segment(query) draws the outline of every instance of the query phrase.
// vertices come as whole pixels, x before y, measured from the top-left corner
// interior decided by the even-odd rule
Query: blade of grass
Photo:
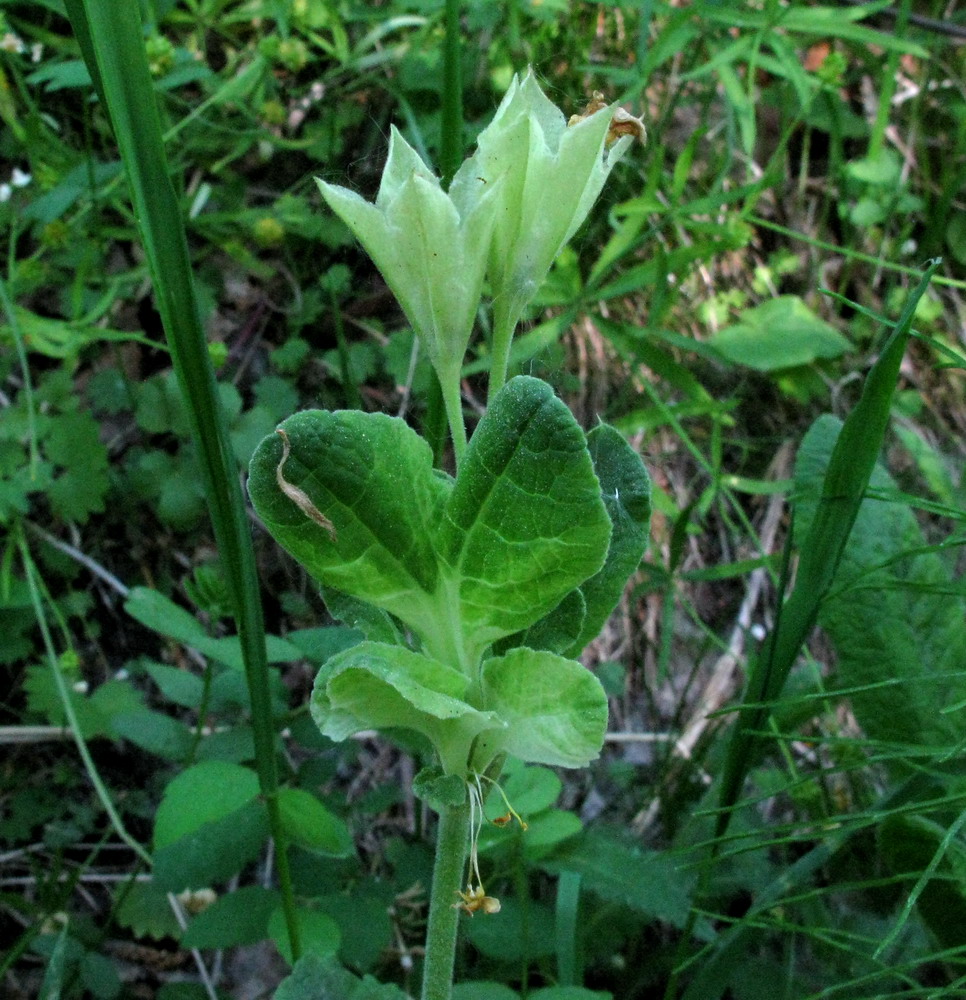
[[[941,260],[931,262],[916,288],[909,294],[903,310],[866,379],[860,399],[845,422],[830,461],[816,515],[806,538],[797,541],[800,555],[794,590],[786,603],[780,607],[775,625],[751,668],[743,703],[756,706],[743,712],[727,751],[723,773],[716,836],[723,836],[758,743],[757,733],[765,728],[770,711],[767,705],[778,697],[801,646],[816,619],[821,602],[832,583],[883,442],[900,367],[916,306]]]
[[[445,28],[443,61],[443,87],[441,97],[441,174],[444,187],[448,186],[461,163],[463,155],[463,100],[462,95],[460,9],[459,0],[446,0],[445,13]]]
[[[138,5],[121,1],[67,0],[68,14],[102,102],[108,112],[131,189],[132,199],[175,372],[188,408],[192,437],[200,458],[205,491],[218,548],[227,579],[244,658],[251,703],[257,769],[276,846],[277,867],[291,951],[296,958],[300,953],[299,936],[278,801],[278,778],[263,620],[255,562],[245,504],[201,324],[182,216],[168,172],[154,90],[147,63]]]
[[[112,826],[120,839],[142,861],[150,867],[153,859],[143,846],[128,832],[90,753],[74,708],[46,616],[45,604],[50,605],[49,595],[42,594],[42,582],[20,526],[16,525],[14,532],[15,542],[18,547],[36,621],[39,628],[59,700],[85,770],[99,800]]]
[[[925,773],[914,775],[886,793],[868,812],[866,816],[849,825],[832,830],[810,850],[799,858],[759,891],[744,916],[675,970],[676,975],[690,969],[694,970],[694,975],[681,1000],[718,1000],[725,992],[732,976],[741,966],[754,946],[754,936],[760,933],[758,920],[806,887],[853,838],[876,827],[887,816],[902,809],[910,803],[928,801],[931,778]]]
[[[577,922],[582,875],[575,872],[562,872],[559,878],[557,890],[555,931],[558,977],[560,986],[569,987],[580,985],[583,981],[582,971],[579,967],[578,956]]]

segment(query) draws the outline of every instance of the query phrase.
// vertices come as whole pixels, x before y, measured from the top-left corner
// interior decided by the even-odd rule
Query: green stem
[[[229,436],[226,415],[222,409],[202,327],[181,207],[172,185],[161,136],[157,97],[147,64],[139,4],[101,3],[94,0],[65,0],[69,17],[102,105],[108,113],[129,184],[137,223],[179,386],[184,397],[218,550],[224,567],[241,644],[250,699],[256,766],[279,859],[285,855],[287,837],[274,802],[278,794],[275,731],[259,584],[247,512]],[[278,871],[284,916],[294,957],[301,953],[293,889],[283,866]]]
[[[83,735],[49,629],[37,580],[35,576],[36,568],[26,543],[20,533],[19,526],[15,526],[15,532],[31,600],[63,711],[85,770],[106,813],[110,822],[120,839],[148,866],[152,866],[152,858],[142,845],[130,835],[114,805],[110,793],[101,778]]]
[[[518,317],[513,315],[507,308],[499,303],[494,303],[494,319],[491,346],[491,356],[488,391],[488,401],[492,400],[506,382],[512,340]]]
[[[453,371],[439,370],[439,381],[442,393],[447,418],[452,438],[457,470],[467,447],[467,439],[465,426],[463,418],[459,368],[457,363]]]
[[[462,886],[463,873],[470,819],[469,799],[461,805],[447,809],[440,815],[427,933],[422,1000],[450,1000],[452,988],[457,934],[460,911],[453,905]]]

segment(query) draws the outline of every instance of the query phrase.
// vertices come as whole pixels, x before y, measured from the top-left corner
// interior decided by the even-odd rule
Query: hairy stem
[[[461,463],[467,444],[466,430],[463,418],[459,363],[458,361],[453,371],[439,371],[439,379],[442,392],[445,410],[451,433],[457,469]]]
[[[462,884],[463,870],[470,819],[470,806],[468,800],[460,806],[444,810],[440,817],[427,932],[422,1000],[450,1000],[452,987],[459,912],[453,905]]]
[[[488,390],[488,400],[492,401],[496,394],[505,385],[508,369],[510,350],[517,319],[508,309],[499,302],[495,302],[493,329],[491,344],[491,357]]]

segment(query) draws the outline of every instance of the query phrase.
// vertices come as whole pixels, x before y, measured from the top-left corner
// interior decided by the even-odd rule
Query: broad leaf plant
[[[616,430],[602,423],[586,434],[548,384],[529,376],[505,379],[512,333],[555,258],[588,214],[610,171],[634,139],[615,127],[629,117],[599,100],[568,123],[529,74],[512,87],[447,191],[398,131],[393,131],[386,165],[374,205],[353,192],[319,181],[322,196],[367,250],[397,298],[439,376],[453,443],[455,476],[434,467],[431,447],[406,421],[379,413],[311,410],[294,414],[260,444],[251,462],[249,491],[257,513],[273,536],[320,583],[330,612],[364,632],[364,641],[330,658],[317,676],[310,710],[322,733],[337,741],[367,729],[409,730],[426,739],[436,759],[417,779],[420,791],[442,815],[425,968],[424,998],[449,996],[458,911],[495,913],[500,905],[483,891],[474,847],[486,784],[495,784],[504,756],[564,767],[585,767],[601,750],[607,721],[607,699],[598,679],[575,659],[607,620],[644,551],[650,512],[650,481],[641,460]],[[494,313],[489,406],[467,443],[460,396],[460,374],[484,288],[488,286]],[[471,876],[465,892],[460,889],[468,842]]]

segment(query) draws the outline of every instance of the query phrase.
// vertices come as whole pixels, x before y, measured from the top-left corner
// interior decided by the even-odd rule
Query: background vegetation
[[[559,259],[516,346],[515,369],[549,379],[588,429],[601,417],[621,429],[644,457],[656,483],[652,546],[617,614],[583,656],[612,697],[606,753],[588,772],[512,769],[504,788],[530,829],[486,829],[480,857],[503,912],[464,920],[457,999],[632,997],[959,997],[966,981],[962,749],[966,654],[962,555],[964,492],[963,330],[966,326],[966,21],[939,5],[695,4],[482,1],[462,4],[465,145],[487,122],[514,73],[530,65],[566,114],[580,112],[595,89],[645,117],[650,138],[615,170],[591,221]],[[252,714],[226,576],[216,556],[189,413],[175,379],[114,137],[59,1],[0,2],[0,223],[7,247],[0,283],[0,668],[3,680],[0,786],[0,983],[10,997],[268,997],[289,970],[287,938],[256,769]],[[431,164],[441,163],[442,2],[163,0],[143,5],[145,42],[237,470],[280,419],[305,406],[389,411],[438,436],[429,369],[372,265],[316,195],[313,175],[373,195],[394,123]],[[304,950],[416,992],[430,871],[432,814],[412,791],[416,748],[373,738],[336,746],[318,734],[305,709],[315,669],[358,635],[332,620],[313,584],[256,526],[285,833]],[[727,833],[715,839],[718,782],[745,665],[774,617],[793,498],[798,542],[809,525],[837,424],[852,409],[881,343],[881,317],[894,320],[925,259],[945,259],[917,309],[882,458],[819,623],[770,717]],[[468,412],[485,399],[486,337],[462,383]]]

